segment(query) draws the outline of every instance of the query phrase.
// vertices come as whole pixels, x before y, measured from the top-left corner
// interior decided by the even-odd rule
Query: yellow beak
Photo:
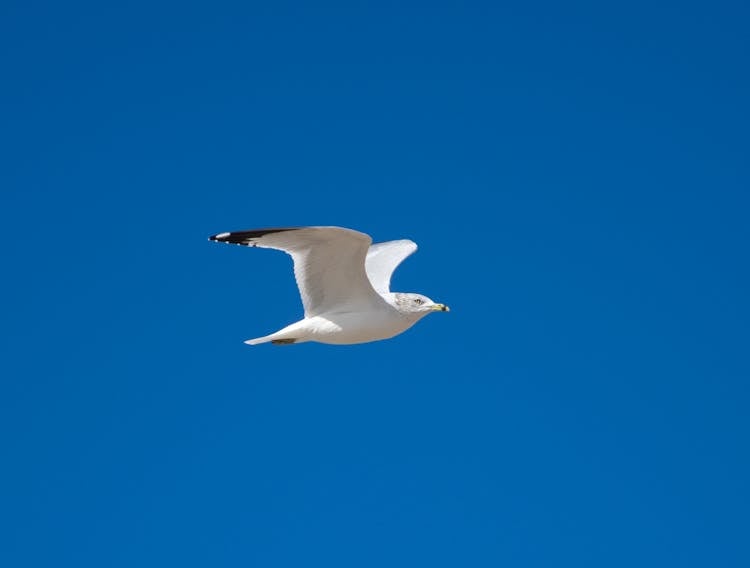
[[[447,305],[438,303],[436,304],[435,304],[431,307],[432,311],[437,311],[448,312],[451,310],[450,309]]]

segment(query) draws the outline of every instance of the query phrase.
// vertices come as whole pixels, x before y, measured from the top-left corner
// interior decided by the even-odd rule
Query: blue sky
[[[0,218],[4,229],[2,376],[0,396],[2,564],[8,566],[327,566],[748,566],[749,270],[748,9],[740,3],[367,3],[83,3],[5,2],[0,15],[2,150]],[[395,340],[342,348],[314,344],[248,347],[241,342],[296,320],[301,312],[288,256],[209,243],[206,236],[228,230],[307,224],[343,225],[370,233],[376,241],[411,237],[421,248],[394,275],[395,290],[420,292],[452,306],[451,314],[434,314]]]

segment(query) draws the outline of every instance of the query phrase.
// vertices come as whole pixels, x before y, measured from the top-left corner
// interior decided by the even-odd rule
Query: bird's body
[[[416,244],[408,240],[391,241],[372,245],[369,236],[353,230],[336,227],[303,227],[297,228],[266,229],[224,233],[212,236],[210,240],[254,247],[271,248],[285,251],[293,257],[295,275],[305,310],[304,318],[272,334],[246,341],[250,345],[264,343],[287,344],[311,341],[338,345],[362,343],[389,338],[404,332],[431,311],[449,311],[446,305],[433,303],[429,298],[416,294],[391,293],[389,289],[391,275],[400,262],[416,250]]]
[[[270,341],[280,344],[310,341],[341,345],[361,343],[390,338],[403,332],[416,323],[421,317],[410,317],[398,311],[396,307],[384,301],[388,309],[377,310],[340,312],[314,316],[300,320],[268,336],[250,340],[246,343],[253,345]]]

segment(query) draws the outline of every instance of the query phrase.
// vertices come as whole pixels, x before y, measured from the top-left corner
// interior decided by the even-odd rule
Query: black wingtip
[[[226,238],[230,237],[232,233],[220,233],[218,234],[212,235],[208,237],[209,242],[210,241],[221,242],[226,242]]]
[[[209,236],[209,241],[220,242],[243,245],[248,245],[254,240],[268,234],[294,230],[297,228],[289,227],[291,228],[273,228],[252,230],[220,233],[215,235]]]

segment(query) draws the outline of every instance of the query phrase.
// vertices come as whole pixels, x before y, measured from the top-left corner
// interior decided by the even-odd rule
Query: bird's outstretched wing
[[[264,229],[222,233],[209,237],[210,240],[248,246],[282,250],[293,257],[295,276],[302,300],[306,317],[329,313],[356,311],[382,303],[383,299],[375,292],[365,271],[365,258],[372,240],[368,235],[353,230],[336,227],[301,227]]]
[[[396,240],[375,244],[370,247],[366,257],[365,264],[367,275],[374,289],[381,294],[387,294],[390,290],[390,281],[393,273],[401,262],[417,250],[417,244],[410,240]]]

